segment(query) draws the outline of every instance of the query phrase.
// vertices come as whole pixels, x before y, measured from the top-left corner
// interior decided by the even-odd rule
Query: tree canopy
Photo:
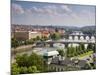
[[[16,65],[15,63],[13,64],[12,65],[12,69],[11,67],[12,71],[12,75],[22,74],[29,73],[43,72],[44,70],[45,64],[44,66],[44,61],[43,57],[34,53],[33,53],[30,55],[25,54],[21,55],[17,55],[16,58]]]

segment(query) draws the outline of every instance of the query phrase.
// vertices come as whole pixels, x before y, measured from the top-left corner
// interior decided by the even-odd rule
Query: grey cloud
[[[42,14],[55,15],[61,15],[66,14],[71,12],[71,8],[70,10],[67,5],[63,5],[59,6],[53,5],[52,6],[48,5],[47,6],[39,7],[37,7],[35,6],[27,10],[30,11],[32,13]]]
[[[23,14],[24,13],[24,9],[19,5],[14,3],[11,5],[12,9],[12,13],[15,14]]]

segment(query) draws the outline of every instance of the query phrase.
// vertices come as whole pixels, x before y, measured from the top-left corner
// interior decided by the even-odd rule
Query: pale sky
[[[42,25],[59,25],[74,26],[85,26],[89,25],[87,26],[95,25],[95,6],[87,5],[77,5],[67,4],[63,4],[47,3],[32,2],[16,1],[12,1],[11,8],[12,15],[11,13],[12,24],[18,24],[33,25],[37,25],[35,24]]]

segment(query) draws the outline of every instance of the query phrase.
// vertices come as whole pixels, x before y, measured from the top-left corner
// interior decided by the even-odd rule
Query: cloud
[[[86,20],[87,21],[91,21],[95,20],[95,12],[90,11],[92,10],[86,10],[85,9],[81,10],[78,14],[77,12],[78,19],[82,19],[80,20],[85,21]]]
[[[30,12],[28,13],[35,14],[39,15],[37,14],[42,15],[47,15],[45,14],[50,15],[56,15],[57,14],[56,11],[57,10],[55,6],[50,7],[52,6],[48,6],[38,7],[34,6],[26,11]]]
[[[94,13],[89,10],[82,10],[80,14],[80,15],[84,15],[82,16],[86,15],[87,17],[91,17],[95,16],[95,13]]]
[[[42,15],[46,16],[44,15],[46,15],[54,17],[57,16],[55,17],[60,16],[60,17],[63,16],[74,16],[75,18],[75,14],[73,14],[71,9],[66,5],[59,5],[61,6],[57,5],[47,5],[39,7],[35,6],[32,7],[28,9],[26,8],[24,9],[21,5],[13,3],[12,6],[12,13],[14,14],[18,14],[16,15],[22,14],[33,15],[37,14],[37,16]]]
[[[61,9],[65,10],[67,12],[72,12],[72,10],[66,5],[61,5],[61,7],[60,5]]]
[[[59,9],[54,5],[50,6],[49,4],[48,6],[44,6],[43,8],[45,12],[46,13],[50,15],[58,15],[57,9]]]
[[[24,9],[19,5],[14,3],[11,5],[12,9],[12,13],[15,14],[23,14],[24,13]]]
[[[63,25],[61,24],[66,25],[64,24],[73,25],[82,25],[80,24],[84,25],[91,24],[89,25],[94,24],[95,24],[95,11],[94,11],[89,8],[90,9],[86,9],[86,7],[81,8],[81,5],[79,8],[73,7],[75,6],[63,5],[57,5],[51,4],[53,5],[47,4],[49,5],[45,4],[47,5],[34,5],[29,7],[28,8],[26,4],[25,8],[23,5],[13,3],[12,6],[12,10],[13,14],[17,14],[19,16],[14,15],[13,18],[14,22],[22,24],[24,23],[25,24],[54,24]],[[19,15],[20,13],[20,17]]]
[[[64,14],[64,15],[70,13],[71,12],[71,8],[70,10],[67,5],[60,5],[62,6],[52,5],[53,6],[49,5],[44,5],[46,6],[39,7],[33,6],[32,8],[28,9],[28,12],[32,14],[33,13],[34,15],[34,13],[43,15],[47,15],[45,14],[54,16],[56,15],[57,16],[61,15],[60,16]]]
[[[46,12],[41,8],[40,8],[33,6],[35,7],[33,7],[29,9],[31,12],[31,13],[35,14],[33,13],[40,14],[44,14]]]

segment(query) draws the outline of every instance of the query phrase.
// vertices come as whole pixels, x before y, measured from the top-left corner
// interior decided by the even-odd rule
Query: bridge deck
[[[58,41],[53,40],[51,41],[40,41],[36,43],[82,43],[87,44],[91,43],[95,44],[95,40],[56,40]]]

